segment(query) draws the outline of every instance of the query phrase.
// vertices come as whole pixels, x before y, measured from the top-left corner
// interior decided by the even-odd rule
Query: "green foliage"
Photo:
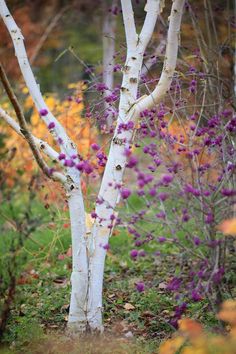
[[[39,343],[56,340],[45,337],[44,333],[64,330],[67,322],[70,288],[71,258],[67,253],[71,243],[69,228],[63,228],[64,222],[58,210],[50,207],[50,214],[43,205],[33,200],[31,204],[30,215],[37,215],[43,221],[40,226],[31,231],[30,237],[26,241],[22,250],[22,256],[26,257],[19,268],[15,299],[2,341],[4,345],[10,345],[13,351],[22,351],[32,353]],[[172,274],[178,273],[178,266],[168,247],[162,244],[162,256],[144,257],[137,262],[130,259],[129,252],[132,248],[132,241],[125,228],[120,228],[111,239],[111,248],[108,252],[107,263],[105,274],[104,314],[105,324],[111,331],[122,337],[129,331],[136,339],[128,340],[128,348],[134,342],[131,353],[151,353],[165,337],[174,331],[168,322],[173,312],[173,294],[165,292],[162,288]],[[187,316],[197,318],[208,327],[216,326],[217,322],[209,310],[207,302],[189,304]],[[24,210],[19,207],[23,204],[27,206],[25,197],[15,203],[14,212],[8,209],[8,217],[24,218]],[[140,293],[136,289],[135,284],[140,281],[144,281],[146,286],[145,291]],[[13,238],[14,232],[8,229],[4,236]],[[144,251],[150,251],[150,245],[144,245]],[[0,211],[6,213],[7,208],[2,205]],[[132,309],[126,310],[126,304],[130,304]],[[121,325],[121,329],[115,330],[117,324]],[[4,224],[4,219],[1,217],[1,228]],[[88,353],[92,352],[88,345]],[[55,353],[59,352],[55,348]],[[124,352],[129,353],[128,349]],[[1,257],[5,254],[1,253]],[[23,335],[27,332],[27,336]]]

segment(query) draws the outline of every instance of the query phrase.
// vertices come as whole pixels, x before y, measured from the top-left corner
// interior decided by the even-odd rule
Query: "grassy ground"
[[[23,264],[17,282],[16,293],[2,341],[2,352],[49,353],[67,352],[80,353],[79,348],[83,348],[83,353],[156,353],[160,342],[172,334],[174,330],[168,322],[172,315],[176,304],[172,294],[165,289],[165,285],[169,278],[179,272],[179,256],[177,251],[167,246],[160,245],[162,252],[160,256],[140,257],[139,261],[130,260],[129,252],[132,247],[131,239],[124,228],[118,229],[115,236],[111,237],[111,247],[108,253],[105,276],[104,303],[104,319],[106,336],[101,338],[95,343],[91,339],[83,341],[73,347],[66,337],[60,335],[66,327],[69,306],[71,262],[70,249],[70,232],[67,218],[55,209],[48,212],[41,203],[33,201],[29,213],[31,217],[36,216],[40,223],[31,234],[21,251],[24,256],[22,260]],[[4,242],[11,237],[16,237],[16,231],[12,229],[10,221],[17,217],[25,218],[22,209],[22,202],[18,201],[13,209],[1,206],[1,227],[4,233],[1,239],[1,259],[5,258]],[[198,319],[208,327],[217,326],[213,314],[209,311],[207,303],[189,303],[186,315],[193,318]],[[138,293],[134,285],[139,281],[143,281],[146,287],[144,292]],[[34,222],[29,217],[31,224]]]

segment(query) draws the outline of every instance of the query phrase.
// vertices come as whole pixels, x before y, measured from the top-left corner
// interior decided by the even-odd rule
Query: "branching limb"
[[[160,79],[156,87],[152,93],[146,97],[140,102],[138,106],[137,113],[145,109],[153,107],[156,104],[160,103],[160,102],[168,92],[172,81],[176,65],[177,59],[179,40],[181,20],[182,18],[184,4],[185,0],[173,0],[173,2],[170,17],[170,21],[167,38],[167,43],[164,63]]]
[[[43,119],[47,126],[51,125],[52,129],[50,131],[58,144],[58,140],[60,140],[60,147],[63,152],[68,156],[70,156],[77,153],[75,145],[69,138],[61,124],[57,120],[52,113],[51,113],[44,100],[29,63],[28,57],[25,49],[23,36],[21,32],[9,11],[4,0],[0,0],[0,14],[12,39],[15,50],[15,52],[21,71],[30,94],[38,111],[44,112],[41,114],[41,118]]]
[[[146,6],[145,7],[146,15],[144,23],[141,32],[139,36],[139,43],[140,49],[144,52],[150,40],[154,30],[157,19],[157,16],[160,14],[162,1],[160,0],[147,0]]]
[[[19,122],[19,127],[16,122],[12,122],[11,126],[20,134],[23,135],[29,146],[38,165],[46,176],[54,180],[59,180],[64,183],[67,178],[60,173],[51,171],[51,170],[42,157],[38,148],[35,141],[33,136],[28,128],[25,118],[19,103],[15,95],[6,75],[0,62],[0,78],[8,96],[12,104]],[[10,117],[8,117],[8,122],[11,121]]]

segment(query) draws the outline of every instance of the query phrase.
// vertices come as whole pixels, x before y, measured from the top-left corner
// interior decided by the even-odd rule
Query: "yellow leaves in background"
[[[231,299],[227,300],[222,304],[221,309],[217,316],[217,318],[225,322],[228,322],[232,327],[236,327],[236,301]]]
[[[161,354],[173,354],[177,353],[180,348],[181,348],[185,341],[186,340],[182,337],[178,337],[170,339],[165,342],[161,344],[160,349],[158,353]]]
[[[179,330],[176,335],[176,336],[162,343],[158,352],[160,354],[193,354],[235,354],[236,342],[236,300],[227,300],[222,304],[220,312],[218,314],[217,318],[225,322],[229,323],[229,334],[225,336],[221,335],[215,335],[204,332],[202,325],[194,320],[186,318],[179,321]]]
[[[226,220],[221,223],[218,228],[223,234],[227,235],[236,236],[236,218],[231,219],[227,220]]]
[[[197,337],[203,333],[203,329],[201,324],[193,320],[188,318],[185,318],[179,321],[179,329],[182,333],[187,335],[191,338],[195,338]]]
[[[78,147],[79,152],[86,160],[89,156],[91,142],[95,142],[97,134],[95,125],[90,123],[89,118],[82,118],[82,112],[84,108],[82,91],[84,84],[79,82],[68,84],[69,88],[74,90],[72,93],[73,95],[71,99],[66,98],[60,99],[57,95],[51,94],[47,94],[44,99],[49,109],[63,126],[69,136],[75,143]],[[14,186],[19,177],[17,172],[22,171],[20,178],[28,182],[31,180],[32,172],[38,169],[37,165],[34,161],[32,154],[24,140],[7,126],[4,123],[1,127],[1,132],[7,135],[6,146],[10,151],[12,148],[16,148],[16,156],[10,162],[6,161],[0,162],[7,176],[6,183],[10,186]],[[30,117],[31,129],[32,133],[37,137],[46,141],[58,151],[58,147],[55,143],[47,127],[40,117],[39,113],[35,107],[26,87],[22,87],[22,91],[25,95],[24,105],[23,109],[28,120]],[[2,103],[2,107],[6,110],[14,117],[15,115],[11,107],[7,101],[6,103]],[[50,192],[54,199],[61,193],[58,193],[57,187],[54,187],[57,189]]]
[[[23,87],[22,92],[24,94],[28,94],[29,91],[27,87]]]
[[[162,155],[165,157],[166,161],[179,162],[183,165],[183,169],[184,179],[188,178],[191,184],[192,173],[192,169],[188,154],[195,149],[199,151],[199,154],[195,156],[198,165],[201,166],[207,163],[216,164],[217,158],[217,154],[206,148],[202,146],[201,138],[199,138],[196,135],[192,141],[193,132],[191,130],[191,122],[181,121],[183,122],[172,121],[170,116],[167,116],[167,122],[171,121],[172,122],[168,125],[168,131],[172,136],[176,136],[179,141],[181,136],[184,142],[185,151],[179,154],[177,150],[181,147],[178,143],[174,144],[173,154],[169,155],[169,146],[162,143]],[[212,183],[217,180],[218,176],[218,169],[210,169],[207,174],[203,176]]]

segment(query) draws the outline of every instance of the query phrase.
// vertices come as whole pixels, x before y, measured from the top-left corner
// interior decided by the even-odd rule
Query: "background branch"
[[[12,104],[16,114],[16,116],[19,122],[20,131],[19,131],[24,137],[30,147],[30,148],[37,163],[40,168],[46,176],[54,180],[58,180],[58,174],[54,175],[56,174],[51,170],[42,157],[38,148],[35,143],[34,138],[30,131],[29,130],[22,110],[15,94],[12,88],[1,63],[0,64],[0,78],[8,96]],[[17,128],[16,124],[14,128]]]
[[[48,143],[43,140],[38,138],[31,134],[38,148],[44,152],[45,154],[46,155],[54,161],[56,160],[57,161],[60,163],[59,159],[58,161],[59,153],[52,148]],[[11,117],[7,114],[7,112],[0,107],[0,115],[7,124],[18,134],[23,138],[25,139],[25,138],[20,129],[20,127],[18,123]],[[63,166],[62,162],[61,165]]]

